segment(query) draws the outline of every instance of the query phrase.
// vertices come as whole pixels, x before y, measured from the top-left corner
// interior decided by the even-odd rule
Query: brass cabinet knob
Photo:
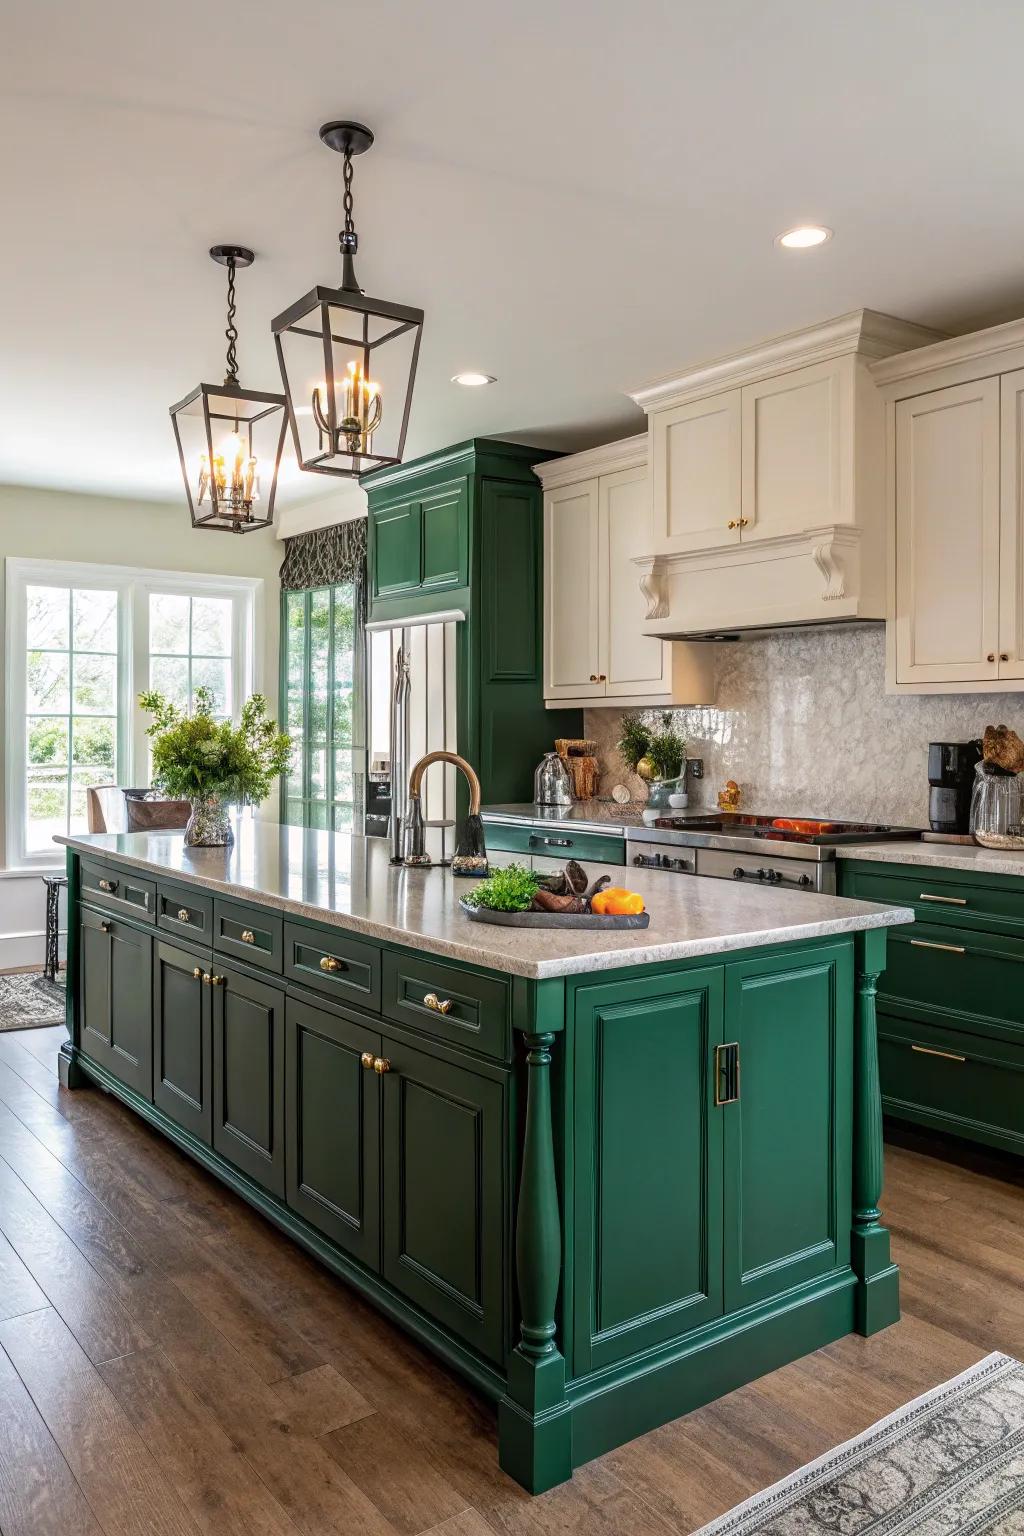
[[[111,924],[107,921],[100,921],[100,930],[104,933],[109,933],[111,930]]]
[[[440,1013],[446,1015],[450,1012],[454,1005],[452,999],[439,999],[436,993],[430,992],[424,996],[423,1001],[424,1006],[429,1009]]]
[[[600,680],[597,674],[591,674],[589,679],[591,683],[596,682]]]
[[[248,944],[254,944],[255,942],[254,932],[248,929],[243,929],[240,936],[241,942]]]
[[[738,521],[738,526],[742,529],[748,525],[748,519],[742,516]]]
[[[988,653],[986,660],[990,663],[995,662],[996,658],[995,653]]]
[[[225,985],[225,979],[223,976],[214,974],[209,977],[210,985],[215,987]]]
[[[738,520],[733,519],[728,521],[727,526],[728,530],[732,530],[740,526],[740,524]]]
[[[186,908],[179,908],[176,915],[179,922],[186,923],[190,922],[190,911]]]
[[[1009,660],[1009,654],[1004,652],[999,654],[999,659],[1001,662],[1005,662]]]
[[[391,1070],[391,1064],[388,1058],[384,1057],[375,1057],[373,1061],[373,1070],[379,1075],[383,1075]]]
[[[201,967],[196,966],[194,969],[192,974],[194,979],[202,981],[203,977],[203,973]]]
[[[360,1058],[362,1067],[366,1069],[371,1069],[374,1067],[376,1058],[373,1052],[369,1051],[363,1051]]]
[[[341,968],[341,962],[334,956],[326,955],[320,958],[319,966],[322,971],[330,973],[335,972]]]
[[[112,893],[116,891],[117,887],[117,882],[101,878],[98,882],[99,889],[108,893]]]

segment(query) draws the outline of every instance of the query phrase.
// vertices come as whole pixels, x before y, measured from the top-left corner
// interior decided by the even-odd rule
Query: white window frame
[[[262,629],[264,580],[257,578],[39,559],[6,559],[6,600],[5,821],[7,869],[43,871],[62,867],[60,849],[28,854],[25,848],[26,772],[26,587],[39,585],[116,590],[119,596],[118,641],[117,754],[122,782],[131,784],[148,770],[147,718],[137,704],[137,695],[149,686],[149,596],[155,593],[229,598],[233,604],[231,713],[235,720],[248,694],[263,690],[263,658],[255,642]]]

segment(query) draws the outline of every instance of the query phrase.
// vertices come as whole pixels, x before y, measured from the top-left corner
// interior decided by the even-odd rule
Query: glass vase
[[[220,795],[210,795],[190,798],[191,813],[184,832],[184,842],[186,846],[203,847],[232,845],[234,839],[229,802]]]

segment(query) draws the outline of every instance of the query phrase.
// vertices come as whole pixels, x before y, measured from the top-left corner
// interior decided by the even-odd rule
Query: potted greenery
[[[183,838],[189,846],[222,846],[234,841],[228,807],[240,803],[257,804],[267,797],[274,779],[291,765],[291,738],[278,730],[277,723],[268,717],[265,697],[256,693],[244,704],[238,726],[214,718],[210,690],[198,687],[192,712],[184,712],[155,690],[139,695],[140,707],[154,717],[146,732],[152,741],[152,783],[170,797],[190,800],[192,811]]]

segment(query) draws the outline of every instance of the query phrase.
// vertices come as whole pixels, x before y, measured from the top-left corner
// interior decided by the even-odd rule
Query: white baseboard
[[[43,931],[35,932],[0,934],[0,971],[18,969],[27,966],[43,966],[45,955],[45,936]],[[59,940],[59,957],[62,963],[66,960],[66,936],[62,934]]]

